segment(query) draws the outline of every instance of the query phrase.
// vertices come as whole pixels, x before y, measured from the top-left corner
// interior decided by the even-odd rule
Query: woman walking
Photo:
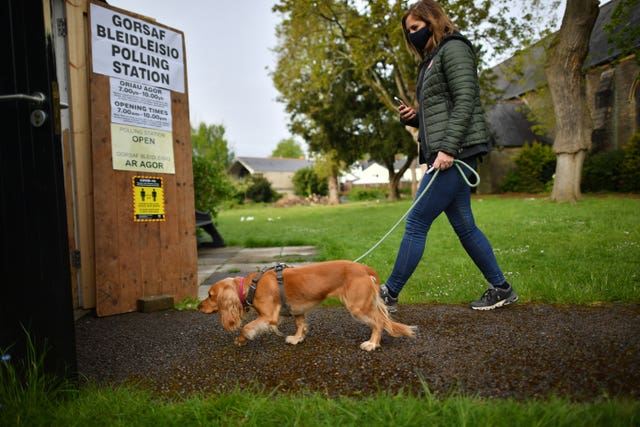
[[[470,42],[458,32],[456,27],[438,3],[432,0],[421,0],[411,6],[403,17],[402,24],[408,46],[421,60],[417,84],[418,110],[400,104],[399,110],[402,123],[419,129],[419,161],[439,170],[437,178],[426,193],[408,215],[404,234],[391,275],[381,287],[381,296],[391,312],[397,311],[398,295],[416,268],[423,254],[429,229],[434,220],[444,212],[466,251],[487,280],[488,288],[480,299],[471,303],[471,309],[489,310],[515,302],[519,298],[499,267],[490,243],[476,225],[471,208],[471,192],[457,167],[453,167],[455,158],[475,168],[480,157],[489,151],[489,136],[480,99],[475,52]],[[425,174],[420,184],[419,195],[428,184],[433,176]]]

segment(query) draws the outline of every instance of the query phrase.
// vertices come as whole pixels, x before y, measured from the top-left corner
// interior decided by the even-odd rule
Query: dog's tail
[[[379,280],[377,274],[373,269],[370,273],[372,285],[375,289],[374,305],[383,321],[383,327],[385,331],[394,337],[406,336],[411,337],[415,337],[416,326],[411,326],[392,320],[385,303],[379,296],[379,288],[378,284]]]
[[[384,330],[392,336],[395,337],[405,336],[410,337],[415,337],[416,326],[412,326],[404,324],[399,322],[393,321],[390,317],[387,309],[384,303],[381,299],[382,304],[378,305],[379,310],[382,312],[384,321]]]

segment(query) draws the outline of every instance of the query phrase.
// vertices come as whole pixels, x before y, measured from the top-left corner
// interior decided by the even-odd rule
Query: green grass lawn
[[[587,197],[576,204],[557,204],[543,198],[508,198],[475,196],[472,201],[477,224],[492,244],[500,265],[509,281],[514,285],[522,301],[570,304],[590,304],[615,301],[640,302],[640,198]],[[336,206],[312,206],[281,208],[255,206],[220,212],[217,227],[228,245],[247,247],[262,247],[286,245],[315,245],[319,251],[318,260],[356,259],[376,244],[410,207],[409,200],[395,203],[381,202],[353,203]],[[477,299],[486,288],[484,278],[466,254],[444,215],[436,220],[430,231],[423,260],[401,293],[401,302],[460,303]],[[383,281],[390,274],[404,229],[404,221],[379,247],[361,261],[375,268]]]
[[[175,426],[179,427],[198,426],[254,426],[258,427],[305,426],[313,427],[376,426],[436,426],[546,427],[638,426],[640,406],[637,402],[618,400],[607,400],[585,403],[580,403],[554,398],[526,401],[487,399],[458,396],[438,398],[432,395],[422,396],[381,393],[375,396],[358,399],[339,397],[331,399],[318,394],[291,396],[253,391],[234,391],[225,395],[193,398],[175,401],[166,401],[155,398],[149,393],[128,388],[100,389],[93,387],[54,402],[45,401],[22,412],[31,415],[23,422],[4,424],[0,417],[0,425],[51,426],[104,426],[112,427],[147,426],[152,427]]]
[[[77,386],[47,379],[41,371],[41,363],[35,354],[29,362],[29,382],[20,382],[10,364],[0,361],[0,426],[283,426],[451,426],[640,426],[640,401],[604,398],[593,402],[576,402],[552,397],[525,401],[486,399],[469,396],[432,396],[426,388],[424,396],[382,393],[360,399],[327,397],[319,394],[289,395],[263,390],[235,391],[223,395],[199,396],[175,400],[159,399],[145,390],[122,387]],[[545,199],[484,197],[474,197],[473,202],[477,223],[490,239],[502,268],[519,293],[522,301],[570,304],[590,304],[608,302],[638,303],[640,299],[638,283],[640,268],[640,198],[586,198],[574,205],[553,203]],[[324,206],[280,208],[253,206],[221,212],[218,218],[218,229],[229,245],[252,247],[291,245],[315,245],[319,251],[319,260],[356,259],[372,247],[409,208],[410,202],[355,203],[331,207]],[[423,261],[401,294],[401,302],[465,303],[478,297],[486,287],[480,274],[464,252],[444,216],[432,226]],[[402,225],[369,256],[362,261],[378,270],[383,281],[390,272],[403,231]]]

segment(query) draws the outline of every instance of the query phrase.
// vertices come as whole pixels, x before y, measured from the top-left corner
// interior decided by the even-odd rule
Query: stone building
[[[499,94],[497,103],[487,109],[487,117],[494,139],[494,149],[480,165],[481,184],[478,193],[498,193],[506,174],[515,167],[513,160],[520,152],[523,146],[535,141],[551,145],[553,141],[555,123],[551,98],[548,90],[544,70],[545,52],[550,39],[545,39],[523,52],[488,70],[483,77],[495,79],[494,84]],[[626,55],[614,44],[609,42],[609,36],[605,29],[619,0],[614,0],[601,6],[599,14],[591,35],[588,55],[584,65],[587,97],[593,121],[592,151],[620,149],[640,128],[640,64],[634,55]],[[640,3],[633,4],[627,24],[628,28],[638,28],[640,24]],[[546,130],[543,134],[532,132],[535,127]],[[634,46],[639,48],[640,40],[636,40]]]

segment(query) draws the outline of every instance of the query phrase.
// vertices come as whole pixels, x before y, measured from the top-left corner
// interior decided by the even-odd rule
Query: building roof
[[[231,173],[237,172],[241,169],[244,169],[251,174],[273,172],[295,172],[301,168],[312,167],[314,163],[310,160],[302,159],[274,158],[242,157],[237,157],[230,167],[229,169]]]
[[[357,179],[353,182],[356,184],[385,184],[389,182],[389,173],[386,167],[383,166],[376,162],[372,162],[364,169],[357,174]]]
[[[585,68],[589,68],[610,62],[622,54],[621,49],[614,44],[609,43],[609,33],[605,31],[605,27],[611,20],[612,13],[620,0],[614,0],[605,4],[600,7],[599,14],[591,34],[588,57],[585,62]],[[640,27],[640,2],[636,1],[631,7],[628,20],[623,24],[615,28],[614,33],[623,32],[630,28],[636,28]],[[640,46],[640,39],[635,40],[635,47]]]
[[[374,160],[368,159],[370,160],[360,160],[355,162],[351,167],[352,169],[357,170],[365,170],[372,165],[378,164],[384,167],[382,163]],[[400,158],[394,160],[394,171],[399,171],[403,167],[407,160],[406,158]],[[385,169],[386,171],[386,166]]]
[[[489,70],[495,77],[494,87],[501,92],[500,99],[505,100],[514,98],[546,84],[546,78],[543,65],[544,54],[551,40],[551,36],[540,41],[529,48],[495,66]],[[609,35],[605,30],[605,26],[610,22],[612,13],[620,0],[613,0],[601,6],[590,37],[589,52],[584,65],[586,69],[610,62],[621,54],[621,50],[613,44],[609,43]],[[640,2],[636,2],[631,8],[629,21],[619,27],[615,31],[623,31],[629,27],[640,26]],[[640,46],[640,40],[637,40],[635,46]]]
[[[550,145],[554,142],[549,137],[534,134],[532,130],[533,123],[529,122],[527,118],[527,107],[524,102],[518,101],[516,102],[508,102],[497,104],[487,112],[487,120],[493,136],[495,145],[503,147],[520,147],[528,143],[532,143],[535,141]]]
[[[546,84],[546,77],[544,73],[543,60],[547,39],[539,42],[528,49],[506,60],[487,71],[495,78],[493,85],[495,89],[499,93],[498,100],[510,100]]]

